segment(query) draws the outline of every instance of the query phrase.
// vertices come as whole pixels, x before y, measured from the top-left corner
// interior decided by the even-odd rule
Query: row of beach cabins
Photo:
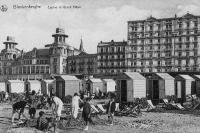
[[[4,82],[0,82],[0,91],[4,91],[10,93],[21,93],[34,90],[41,94],[45,94],[49,95],[51,93],[55,93],[59,97],[63,98],[63,97],[68,95],[72,95],[76,92],[82,91],[91,93],[91,94],[95,93],[97,89],[103,93],[114,92],[116,93],[117,97],[120,102],[133,102],[137,98],[145,98],[150,99],[153,101],[158,101],[165,98],[169,96],[176,96],[182,103],[186,101],[186,96],[189,95],[195,94],[200,97],[200,75],[195,75],[177,74],[176,76],[172,76],[167,73],[153,73],[150,75],[143,75],[139,73],[135,72],[126,72],[118,76],[113,79],[108,79],[90,78],[82,80],[77,78],[76,76],[64,75],[56,76],[54,80],[29,80],[25,81],[17,80],[8,80]]]

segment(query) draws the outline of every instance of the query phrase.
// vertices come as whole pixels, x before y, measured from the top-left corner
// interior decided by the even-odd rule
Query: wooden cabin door
[[[126,102],[127,100],[127,81],[125,80],[121,80],[121,100],[122,102]]]
[[[155,100],[159,99],[159,80],[153,80],[153,99]]]
[[[7,84],[7,92],[10,93],[10,86],[11,85]]]

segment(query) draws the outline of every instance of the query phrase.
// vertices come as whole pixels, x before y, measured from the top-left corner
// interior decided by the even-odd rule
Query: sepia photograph
[[[200,0],[0,0],[0,133],[122,133],[200,133],[200,11]]]

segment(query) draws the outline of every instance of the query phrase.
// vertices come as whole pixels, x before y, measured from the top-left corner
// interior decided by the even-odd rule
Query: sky
[[[65,33],[69,36],[67,43],[75,48],[79,48],[80,43],[80,39],[82,38],[85,51],[89,53],[96,53],[97,49],[97,46],[100,41],[112,41],[110,40],[120,41],[127,40],[127,21],[145,19],[151,15],[157,18],[174,17],[175,13],[178,16],[182,16],[188,12],[196,15],[200,15],[200,4],[199,0],[0,0],[0,5],[7,5],[8,10],[5,12],[0,11],[0,49],[4,48],[3,42],[6,41],[6,36],[14,36],[16,41],[18,44],[17,48],[22,49],[25,51],[32,50],[34,47],[43,49],[44,45],[53,43],[52,35],[57,27],[61,27],[65,29]],[[31,6],[38,5],[42,7],[38,9],[13,9],[13,5],[33,5]],[[47,7],[54,7],[57,6],[77,6],[81,8],[50,9]]]

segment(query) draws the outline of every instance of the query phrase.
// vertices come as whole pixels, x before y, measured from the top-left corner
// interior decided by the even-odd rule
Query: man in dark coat
[[[92,123],[93,123],[91,119],[91,107],[89,102],[90,100],[90,98],[86,98],[84,103],[83,108],[82,116],[85,122],[86,122],[86,126],[84,130],[88,130],[89,122]]]
[[[113,125],[113,121],[115,109],[116,108],[115,97],[111,95],[111,98],[107,106],[107,110],[109,125],[113,126],[111,125]]]

